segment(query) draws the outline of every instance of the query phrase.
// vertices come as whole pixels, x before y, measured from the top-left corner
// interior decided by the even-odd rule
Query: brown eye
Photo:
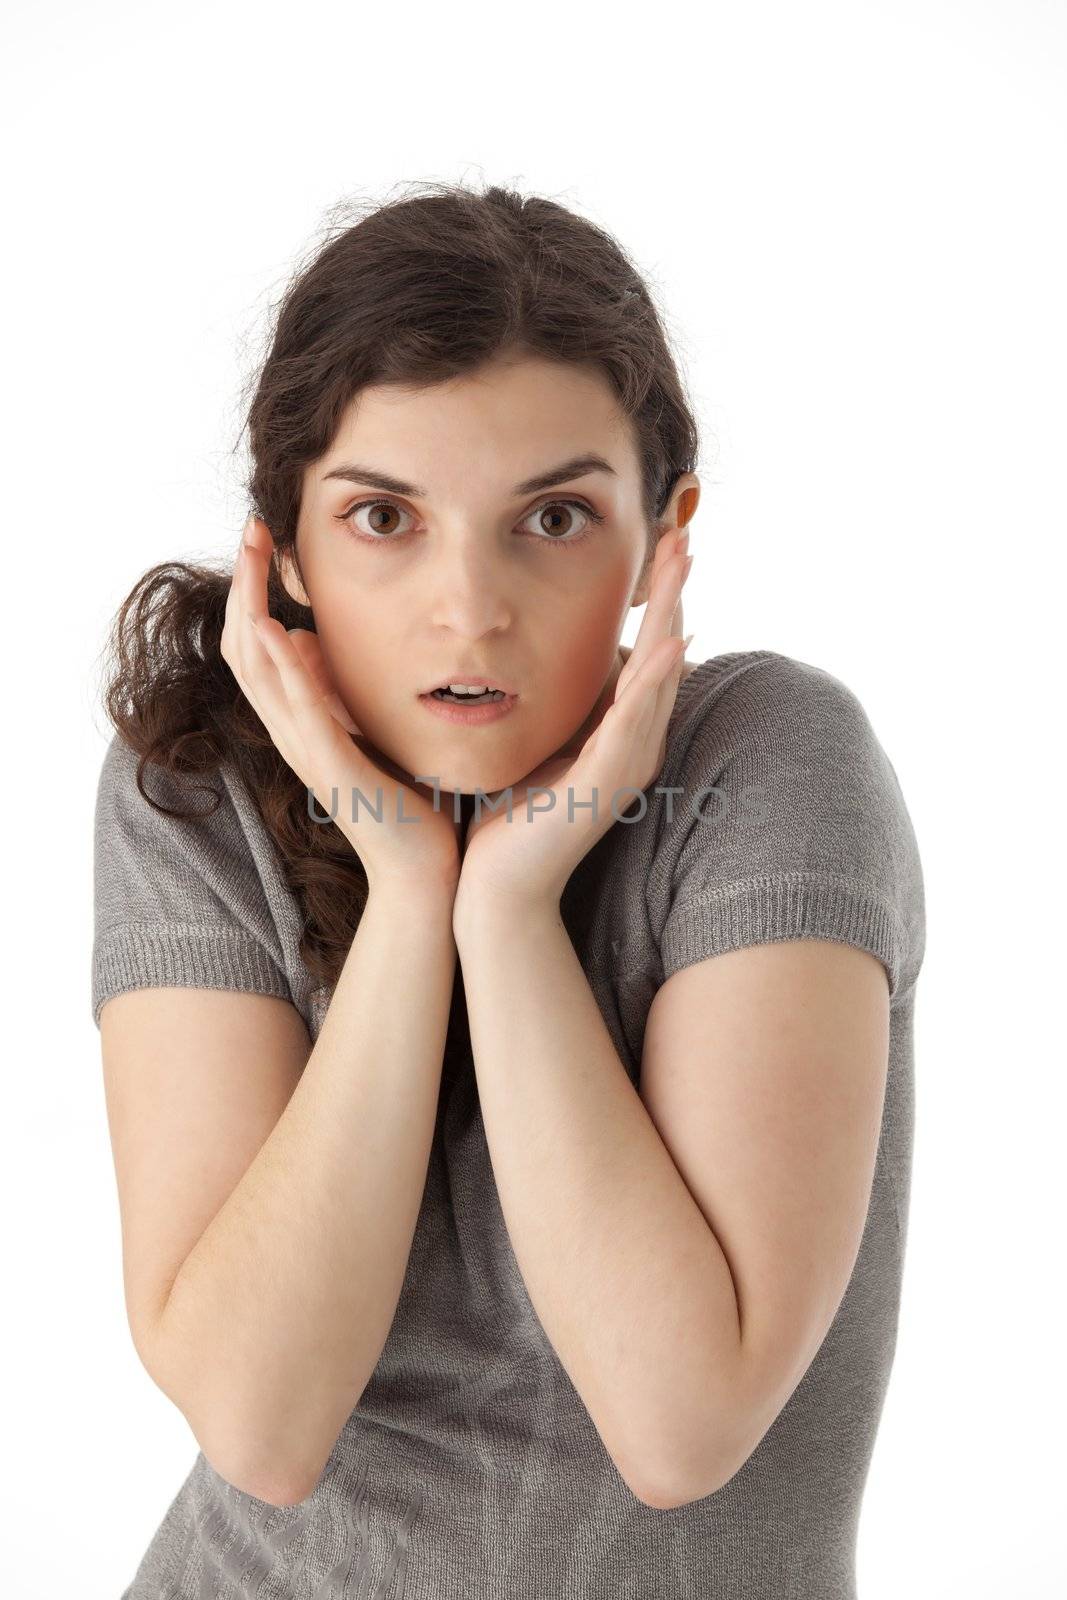
[[[532,536],[541,542],[572,546],[586,537],[591,524],[603,522],[606,518],[582,501],[569,499],[546,502],[527,515],[525,523],[533,521],[537,531]],[[582,520],[578,530],[574,530],[574,514],[577,510]]]
[[[395,519],[410,514],[393,501],[384,499],[361,501],[344,513],[338,520],[349,526],[357,536],[369,542],[383,543],[396,541],[400,536],[397,532]],[[368,521],[362,524],[353,520],[362,511],[368,512]]]
[[[561,503],[546,507],[536,514],[538,529],[555,537],[561,537],[573,531],[574,511],[571,507]]]

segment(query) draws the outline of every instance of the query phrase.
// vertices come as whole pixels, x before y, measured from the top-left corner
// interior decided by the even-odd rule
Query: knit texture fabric
[[[767,649],[720,655],[701,664],[679,684],[661,773],[577,867],[564,892],[560,913],[626,1071],[637,1086],[646,1019],[656,991],[673,972],[730,949],[799,937],[841,941],[869,951],[885,966],[891,1000],[888,1078],[870,1202],[858,1258],[832,1326],[792,1396],[741,1469],[717,1492],[680,1508],[651,1509],[627,1489],[534,1312],[507,1235],[485,1143],[459,967],[426,1187],[396,1315],[376,1369],[308,1500],[280,1508],[236,1490],[198,1452],[121,1600],[369,1600],[854,1600],[856,1534],[864,1488],[893,1359],[907,1223],[913,1129],[913,1015],[925,939],[923,880],[917,845],[895,772],[854,693],[827,671]],[[214,814],[186,821],[159,816],[136,790],[134,754],[115,735],[102,764],[95,819],[95,936],[92,959],[92,1017],[111,996],[136,987],[185,986],[251,991],[290,999],[316,1040],[331,994],[314,984],[298,953],[302,916],[251,798],[226,764],[213,781],[223,800]],[[191,791],[154,767],[145,776],[153,797],[173,805]]]

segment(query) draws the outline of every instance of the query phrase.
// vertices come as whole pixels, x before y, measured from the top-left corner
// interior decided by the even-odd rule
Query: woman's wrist
[[[450,921],[460,878],[460,864],[458,858],[454,870],[446,865],[434,870],[421,867],[406,871],[390,871],[379,876],[368,874],[368,900],[393,906],[409,906],[423,916],[438,911]]]

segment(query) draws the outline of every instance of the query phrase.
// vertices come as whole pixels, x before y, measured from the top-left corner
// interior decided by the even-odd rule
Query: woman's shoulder
[[[814,707],[846,702],[859,705],[858,697],[845,681],[825,667],[767,648],[726,652],[701,661],[689,663],[679,685],[675,706],[687,713],[699,713],[727,696],[730,709],[743,707],[753,714],[762,706],[787,703],[794,706],[806,701]]]
[[[248,987],[287,998],[293,965],[289,948],[298,935],[292,898],[282,880],[272,847],[251,799],[224,762],[211,772],[186,773],[143,758],[119,731],[114,733],[103,756],[97,784],[94,820],[94,1016],[108,992],[146,982],[189,983],[191,977],[210,986]]]
[[[825,667],[768,648],[723,653],[691,665],[679,684],[668,727],[665,769],[695,765],[707,770],[741,760],[755,761],[769,780],[776,760],[785,768],[801,762],[806,771],[816,765],[835,767],[864,758],[892,784],[896,776],[858,693],[839,675]]]
[[[771,793],[825,794],[843,783],[857,806],[885,792],[904,805],[896,773],[858,693],[842,677],[827,668],[768,648],[724,653],[695,664],[680,681],[669,724],[664,772],[694,781],[759,784]]]
[[[922,866],[909,812],[894,768],[857,693],[837,673],[772,649],[728,652],[700,663],[679,683],[659,788],[675,797],[670,812],[659,819],[657,858],[650,877],[677,918],[690,903],[718,908],[746,894],[764,910],[763,900],[799,906],[812,927],[884,924],[895,981],[913,979],[922,956],[924,917]],[[752,921],[752,903],[743,912]]]
[[[111,736],[100,765],[96,788],[95,825],[98,842],[115,850],[147,855],[156,860],[167,856],[177,864],[184,858],[191,868],[204,863],[212,854],[240,858],[247,853],[245,830],[239,813],[242,799],[241,786],[225,762],[194,772],[145,756],[117,729]]]

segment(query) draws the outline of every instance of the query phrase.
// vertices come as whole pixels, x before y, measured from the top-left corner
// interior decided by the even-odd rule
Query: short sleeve
[[[116,734],[107,748],[98,782],[94,820],[94,935],[91,966],[91,1013],[98,1029],[103,1002],[119,993],[142,987],[185,987],[241,990],[292,999],[280,943],[249,845],[230,797],[218,776],[186,781],[152,764],[145,765],[143,783],[154,801],[190,816],[166,816],[149,804],[137,786],[138,755]],[[216,805],[205,785],[222,795]]]
[[[655,862],[667,910],[659,941],[664,977],[705,957],[747,946],[800,938],[819,938],[847,943],[869,951],[885,966],[892,999],[913,986],[921,966],[925,937],[923,878],[916,839],[896,774],[855,694],[837,678],[819,668],[773,652],[762,653],[697,708],[673,786],[680,789]]]

